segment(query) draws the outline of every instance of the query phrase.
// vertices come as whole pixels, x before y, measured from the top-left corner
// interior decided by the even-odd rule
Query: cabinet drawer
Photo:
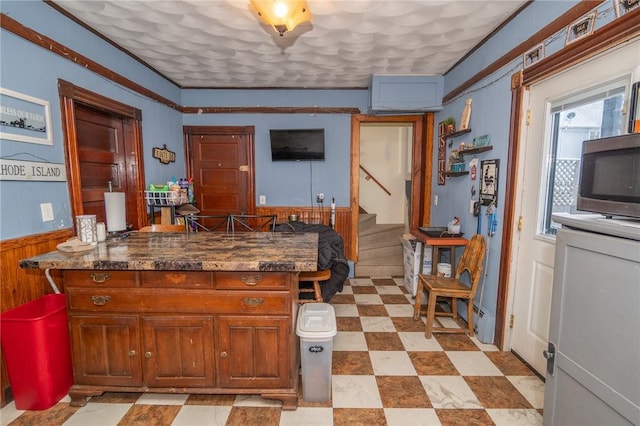
[[[241,290],[264,289],[272,289],[276,290],[289,288],[289,280],[290,274],[286,273],[270,272],[218,272],[216,275],[216,288],[221,289],[237,289]]]
[[[139,287],[139,275],[137,271],[111,271],[89,270],[68,270],[63,273],[65,287],[73,286],[84,287]]]
[[[154,287],[169,288],[173,287],[188,288],[213,288],[214,276],[213,272],[169,271],[143,271],[141,274],[141,287]]]
[[[287,292],[237,292],[194,290],[186,291],[178,289],[144,289],[106,289],[102,291],[98,289],[70,288],[67,292],[70,312],[91,312],[184,313],[214,314],[221,313],[252,314],[288,314],[291,309],[291,295]]]

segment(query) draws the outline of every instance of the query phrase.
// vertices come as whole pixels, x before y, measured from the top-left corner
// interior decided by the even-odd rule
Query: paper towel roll
[[[125,197],[125,193],[119,192],[108,192],[104,194],[106,216],[107,232],[116,232],[126,230],[126,218]]]

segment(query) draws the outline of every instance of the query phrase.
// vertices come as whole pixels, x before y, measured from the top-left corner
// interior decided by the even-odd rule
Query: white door
[[[559,211],[553,193],[562,191],[558,165],[580,155],[576,148],[581,140],[604,136],[603,132],[619,133],[625,120],[620,111],[627,102],[628,88],[632,73],[639,63],[640,41],[607,53],[530,87],[528,95],[525,99],[523,117],[522,130],[518,169],[516,209],[516,236],[512,249],[512,272],[509,288],[513,328],[507,338],[508,346],[540,373],[544,374],[546,362],[542,355],[547,346],[549,325],[555,244],[555,225],[550,220],[551,212]],[[612,96],[617,96],[618,109],[615,129],[610,128],[612,113],[606,109]],[[594,117],[602,120],[594,125]],[[572,178],[577,184],[577,175]]]

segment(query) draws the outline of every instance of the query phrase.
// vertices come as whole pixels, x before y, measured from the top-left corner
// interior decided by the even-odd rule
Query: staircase
[[[403,276],[404,272],[403,259],[403,247],[401,241],[402,236],[405,232],[404,224],[376,224],[376,214],[359,214],[359,240],[358,262],[355,266],[355,277],[376,277]]]

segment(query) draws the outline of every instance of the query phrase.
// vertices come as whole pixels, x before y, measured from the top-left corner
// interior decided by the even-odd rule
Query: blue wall
[[[523,69],[521,55],[511,62],[468,89],[447,104],[436,116],[436,123],[449,116],[459,119],[466,99],[472,98],[472,111],[470,123],[471,133],[453,139],[453,149],[461,142],[471,142],[474,136],[490,135],[494,150],[476,155],[480,160],[495,159],[500,160],[498,203],[496,211],[498,222],[497,231],[490,242],[488,274],[484,279],[485,288],[482,306],[490,318],[496,312],[500,255],[502,247],[502,234],[506,180],[511,93],[510,84],[511,75]],[[445,75],[445,94],[454,89],[512,49],[527,39],[578,3],[578,1],[538,1],[534,2],[465,60]],[[478,219],[469,212],[472,184],[479,191],[479,179],[471,181],[470,176],[448,178],[445,186],[438,186],[435,173],[431,191],[438,196],[438,207],[432,203],[431,218],[434,225],[444,225],[456,215],[462,219],[461,231],[468,235],[476,233],[479,229],[486,236],[488,231],[486,209],[482,208],[480,217],[481,223],[478,229]],[[561,31],[545,41],[545,52],[547,57],[561,49],[565,45],[566,32]],[[606,2],[598,8],[597,29],[614,19],[612,2]],[[433,167],[437,171],[437,157],[435,153]],[[474,156],[469,156],[464,158],[467,164]],[[473,197],[478,200],[478,193]],[[480,297],[479,291],[476,300]],[[493,330],[493,325],[488,328]]]
[[[256,198],[265,194],[269,206],[312,206],[317,193],[323,192],[329,201],[333,197],[338,207],[349,207],[350,170],[351,116],[347,114],[184,114],[183,125],[206,125],[255,126],[255,158]],[[194,107],[202,106],[285,107],[335,107],[356,108],[366,112],[368,97],[368,90],[183,90],[182,103]],[[301,162],[271,162],[269,130],[283,128],[325,128],[325,161]]]
[[[142,113],[145,181],[154,183],[186,175],[182,133],[182,125],[232,125],[255,126],[256,158],[256,195],[267,195],[267,205],[311,205],[312,194],[323,191],[328,198],[335,197],[338,207],[349,206],[350,116],[343,114],[182,114],[120,86],[84,68],[2,30],[0,37],[2,56],[0,67],[0,81],[2,87],[48,101],[51,108],[53,147],[7,140],[0,141],[0,156],[17,160],[65,163],[57,80],[63,79],[78,86],[140,109]],[[260,91],[214,90],[182,90],[60,14],[40,1],[1,1],[0,11],[21,23],[176,103],[189,106],[295,106],[346,107],[367,110],[367,90],[282,90]],[[73,227],[67,182],[26,182],[0,181],[0,240]],[[326,162],[272,163],[268,149],[268,129],[321,127],[326,129]],[[151,147],[164,145],[176,153],[176,162],[165,166],[151,156]],[[41,222],[40,203],[52,203],[55,221]],[[20,58],[14,62],[8,58]]]

